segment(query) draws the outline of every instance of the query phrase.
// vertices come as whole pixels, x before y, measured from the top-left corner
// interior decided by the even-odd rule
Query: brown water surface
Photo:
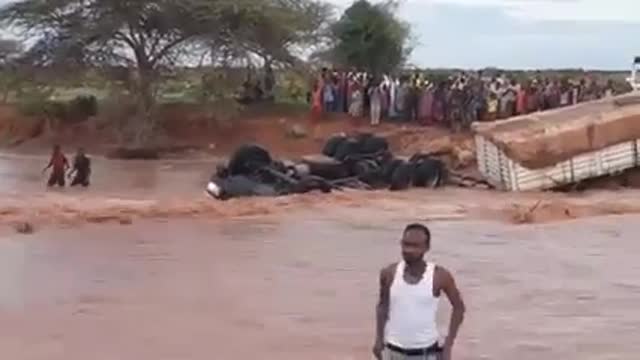
[[[47,226],[26,237],[0,225],[0,347],[3,359],[28,360],[228,359],[243,358],[290,359],[370,359],[378,269],[398,258],[398,237],[406,222],[429,220],[434,236],[431,259],[450,268],[456,276],[469,308],[456,348],[456,359],[581,359],[635,359],[640,351],[640,304],[639,216],[594,217],[553,224],[516,226],[503,223],[473,220],[473,208],[497,211],[516,199],[534,201],[547,195],[510,195],[451,190],[439,192],[367,193],[213,203],[202,198],[201,188],[211,166],[205,163],[126,163],[97,161],[95,188],[44,191],[39,171],[43,159],[0,160],[0,218],[50,220]],[[62,222],[67,217],[124,211],[139,216],[129,227],[113,223],[80,225]],[[633,201],[635,193],[621,193],[562,200],[585,203],[593,197]],[[445,332],[448,307],[443,305],[440,319]],[[183,208],[190,204],[199,210],[192,216]]]
[[[52,230],[26,238],[15,235],[0,237],[0,324],[0,349],[10,359],[224,359],[254,357],[277,359],[368,359],[372,335],[377,272],[381,266],[398,258],[398,234],[405,222],[381,219],[371,210],[368,222],[308,213],[278,217],[217,222],[193,221],[144,222],[133,226],[97,225],[74,230]],[[449,267],[456,275],[470,309],[457,346],[457,359],[633,359],[639,353],[640,313],[636,308],[640,298],[640,267],[635,256],[640,250],[638,217],[618,217],[615,223],[606,218],[555,225],[518,227],[479,222],[442,222],[433,224],[434,244],[432,259]]]

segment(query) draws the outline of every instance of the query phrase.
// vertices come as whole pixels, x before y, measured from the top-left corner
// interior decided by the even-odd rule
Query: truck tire
[[[347,165],[332,158],[322,155],[320,156],[309,156],[303,158],[303,164],[307,166],[309,175],[316,176],[332,180],[347,177],[350,175],[350,170]]]
[[[325,144],[322,151],[322,154],[329,157],[334,157],[339,146],[339,145],[347,139],[347,137],[342,135],[337,135],[330,137]]]
[[[268,165],[272,163],[272,158],[269,152],[260,146],[251,144],[252,145],[244,145],[239,147],[233,154],[230,159],[228,164],[229,174],[232,175],[248,175],[254,172],[260,168]]]
[[[377,163],[373,160],[360,160],[354,164],[353,171],[354,175],[360,177],[370,173],[375,172],[379,170],[379,167]]]
[[[387,182],[385,181],[384,174],[384,170],[381,165],[377,162],[373,160],[362,160],[356,164],[356,172],[359,180],[364,183],[374,188],[382,188],[386,187]]]
[[[399,166],[405,163],[406,162],[400,159],[390,159],[383,167],[383,176],[386,183],[389,184],[391,183],[393,174],[398,166]]]
[[[332,187],[327,181],[322,178],[314,176],[308,176],[302,178],[294,187],[293,192],[299,194],[306,193],[317,190],[323,193],[329,193],[332,191]]]
[[[361,152],[364,154],[373,154],[380,153],[389,149],[389,145],[387,140],[385,138],[377,136],[372,136],[367,138],[362,142],[361,147]]]
[[[439,175],[439,165],[437,161],[430,159],[426,159],[418,162],[414,164],[413,179],[413,185],[417,187],[433,187],[437,186],[437,179]]]
[[[408,163],[404,162],[398,165],[393,172],[391,179],[389,190],[396,191],[405,190],[409,188],[411,184],[413,172],[413,166]]]
[[[360,144],[357,140],[349,138],[343,141],[337,146],[336,151],[333,158],[339,161],[343,161],[352,155],[357,155],[360,151]]]

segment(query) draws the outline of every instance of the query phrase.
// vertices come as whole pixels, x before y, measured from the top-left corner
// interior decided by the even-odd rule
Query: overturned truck
[[[325,144],[321,154],[302,157],[297,161],[274,159],[268,150],[258,145],[252,144],[243,145],[236,150],[225,165],[219,165],[207,184],[206,193],[215,199],[224,200],[237,197],[256,196],[278,196],[305,193],[313,191],[329,192],[346,188],[371,190],[375,189],[404,190],[410,187],[438,187],[445,184],[448,172],[444,162],[428,154],[415,154],[408,158],[397,157],[392,154],[386,139],[372,134],[360,134],[353,136],[340,134],[330,138]]]
[[[625,95],[577,105],[565,108],[516,117],[512,119],[489,123],[475,123],[472,127],[475,134],[478,168],[487,181],[496,188],[509,191],[518,191],[551,189],[578,183],[585,180],[620,173],[628,169],[640,166],[640,96],[637,92]]]

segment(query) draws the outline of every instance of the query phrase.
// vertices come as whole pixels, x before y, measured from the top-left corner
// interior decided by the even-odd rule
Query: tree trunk
[[[153,70],[140,67],[136,71],[134,80],[132,84],[132,92],[135,97],[136,103],[136,113],[134,121],[130,124],[131,134],[133,145],[138,146],[147,145],[152,138],[155,128],[155,123],[153,113],[155,105],[154,76]]]
[[[271,58],[268,56],[264,56],[264,78],[263,80],[264,96],[267,101],[272,102],[274,101],[274,96],[275,78],[273,73],[272,62]]]

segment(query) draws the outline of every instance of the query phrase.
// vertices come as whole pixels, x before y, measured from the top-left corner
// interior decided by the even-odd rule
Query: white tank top
[[[439,298],[433,295],[433,281],[436,264],[427,263],[426,270],[420,282],[414,285],[407,283],[404,279],[405,261],[398,262],[390,291],[389,317],[385,327],[385,342],[404,349],[417,349],[426,348],[437,342],[439,338],[436,322],[436,316]]]

